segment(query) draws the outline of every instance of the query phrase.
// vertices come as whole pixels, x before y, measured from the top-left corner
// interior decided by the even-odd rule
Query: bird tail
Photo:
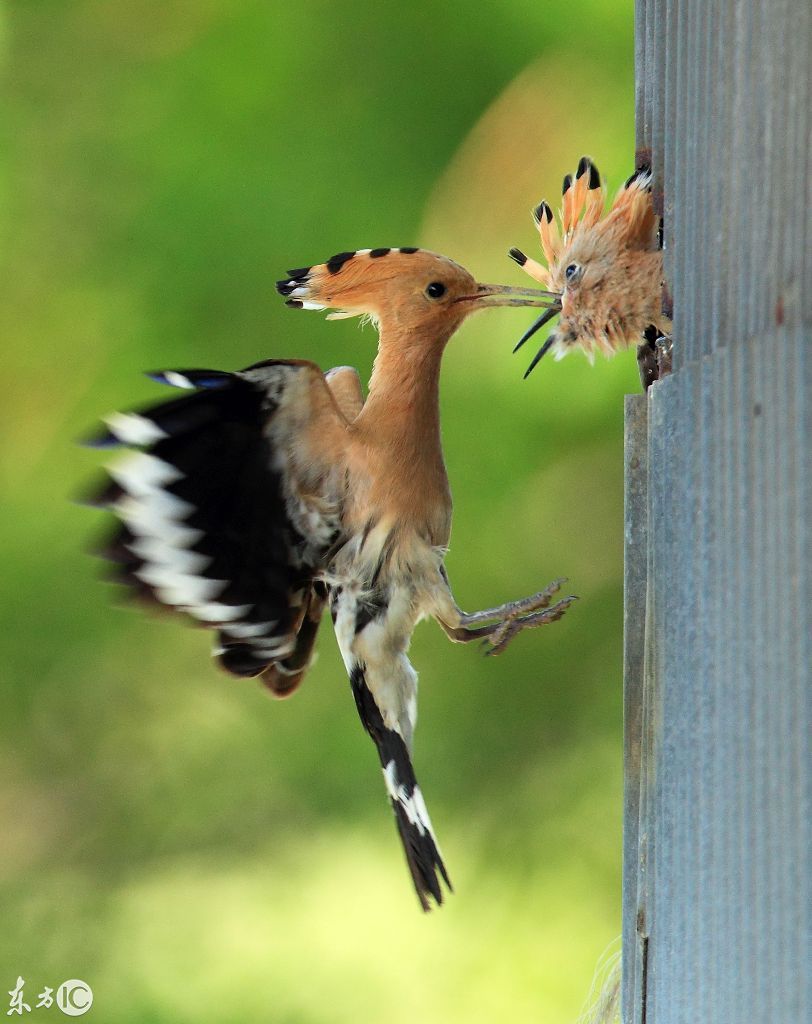
[[[356,665],[351,672],[351,684],[359,715],[378,750],[388,794],[408,865],[421,906],[426,911],[431,909],[431,898],[440,906],[443,901],[442,879],[449,891],[453,889],[435,837],[423,796],[417,782],[405,740],[397,730],[388,728],[366,680],[364,666]]]

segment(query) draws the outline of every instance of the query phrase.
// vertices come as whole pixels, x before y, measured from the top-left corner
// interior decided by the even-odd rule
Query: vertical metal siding
[[[626,739],[627,786],[624,861],[624,1017],[627,1024],[795,1024],[812,1020],[812,574],[812,254],[809,237],[811,201],[812,4],[807,0],[637,0],[637,151],[651,159],[665,219],[666,271],[674,306],[674,373],[627,406]]]
[[[645,886],[646,838],[640,827],[644,819],[640,809],[645,801],[641,776],[643,758],[641,748],[647,732],[643,721],[644,699],[647,551],[647,456],[646,401],[644,395],[626,396],[625,492],[624,645],[624,843],[623,853],[624,905],[628,910],[623,921],[623,965],[622,1004],[628,1008],[641,998],[638,980],[641,976],[643,952],[639,941],[636,908],[644,902],[637,894]]]

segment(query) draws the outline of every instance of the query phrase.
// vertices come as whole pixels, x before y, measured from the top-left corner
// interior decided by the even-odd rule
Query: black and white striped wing
[[[96,502],[114,513],[121,523],[105,553],[118,563],[115,578],[151,601],[188,614],[195,622],[219,630],[219,643],[214,650],[223,668],[239,677],[266,674],[268,685],[278,693],[290,691],[303,675],[302,650],[309,654],[324,599],[313,590],[324,555],[337,538],[340,514],[328,494],[308,494],[290,454],[296,447],[295,427],[307,414],[313,370],[311,364],[266,362],[237,373],[201,370],[165,371],[152,377],[190,393],[136,413],[115,414],[106,420],[108,430],[89,443],[104,447],[122,445],[139,448],[111,465],[109,483]]]

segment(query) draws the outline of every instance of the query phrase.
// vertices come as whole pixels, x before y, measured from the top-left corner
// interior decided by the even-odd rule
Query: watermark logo
[[[89,1010],[93,1001],[93,994],[89,985],[80,979],[72,979],[62,983],[58,988],[56,998],[57,1004],[63,1013],[69,1016],[81,1016]]]
[[[71,979],[61,983],[56,990],[56,995],[54,999],[54,988],[46,986],[38,995],[35,1009],[50,1009],[55,1003],[64,1015],[78,1017],[88,1012],[93,1002],[92,988],[85,982],[79,979]],[[6,1012],[6,1016],[19,1015],[32,1012],[30,1003],[26,1002],[24,989],[25,980],[19,975],[15,987],[8,990],[10,998],[9,1008]]]

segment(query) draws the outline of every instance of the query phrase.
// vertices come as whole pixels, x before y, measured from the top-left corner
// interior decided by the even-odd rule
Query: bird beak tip
[[[560,305],[556,304],[547,309],[530,327],[519,340],[513,349],[513,353],[517,352],[534,334],[544,326],[560,312]]]
[[[556,335],[553,331],[548,337],[531,362],[523,377],[526,380],[535,368],[544,355],[548,352],[556,340]]]

